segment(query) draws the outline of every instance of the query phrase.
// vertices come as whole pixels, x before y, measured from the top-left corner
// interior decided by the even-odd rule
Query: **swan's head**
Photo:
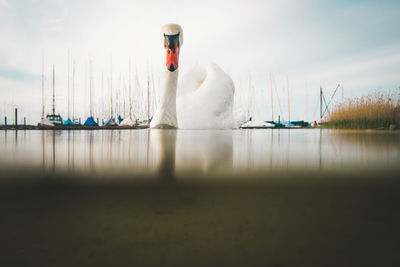
[[[167,24],[162,27],[162,31],[164,39],[164,47],[166,51],[166,65],[167,69],[171,72],[173,72],[178,68],[178,64],[180,48],[182,46],[183,42],[183,32],[181,26],[177,24]]]

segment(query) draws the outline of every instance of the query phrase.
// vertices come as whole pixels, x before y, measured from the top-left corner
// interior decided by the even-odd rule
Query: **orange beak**
[[[166,51],[166,66],[167,68],[170,72],[174,72],[178,67],[179,48],[177,43],[176,41],[173,50],[167,41],[165,47]]]

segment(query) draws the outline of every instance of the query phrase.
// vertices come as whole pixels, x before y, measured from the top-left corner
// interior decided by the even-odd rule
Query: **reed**
[[[400,126],[400,94],[391,92],[389,93],[375,93],[360,97],[359,98],[349,99],[345,102],[336,105],[328,117],[325,126],[331,128],[362,129],[367,129],[388,128],[392,125]]]

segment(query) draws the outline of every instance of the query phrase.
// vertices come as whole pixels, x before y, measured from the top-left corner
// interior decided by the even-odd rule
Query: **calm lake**
[[[178,174],[182,172],[197,172],[203,174],[228,174],[240,171],[266,171],[288,169],[353,170],[375,168],[392,169],[398,168],[400,160],[400,136],[399,132],[304,129],[293,129],[211,130],[143,130],[73,130],[67,131],[39,130],[0,131],[0,165],[15,168],[25,167],[40,168],[46,171],[67,171],[97,173],[151,173],[161,169]]]
[[[4,266],[160,266],[399,266],[399,224],[400,182],[398,178],[400,157],[400,131],[346,131],[311,129],[207,130],[144,130],[136,130],[0,131],[0,209],[2,216],[0,255]]]

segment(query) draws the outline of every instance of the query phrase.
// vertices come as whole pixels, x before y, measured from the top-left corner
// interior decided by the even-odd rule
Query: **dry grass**
[[[388,128],[392,123],[400,127],[400,94],[396,94],[392,92],[387,94],[381,93],[375,93],[353,99],[349,99],[345,102],[337,105],[327,119],[328,122],[327,127],[338,128],[369,129]]]

